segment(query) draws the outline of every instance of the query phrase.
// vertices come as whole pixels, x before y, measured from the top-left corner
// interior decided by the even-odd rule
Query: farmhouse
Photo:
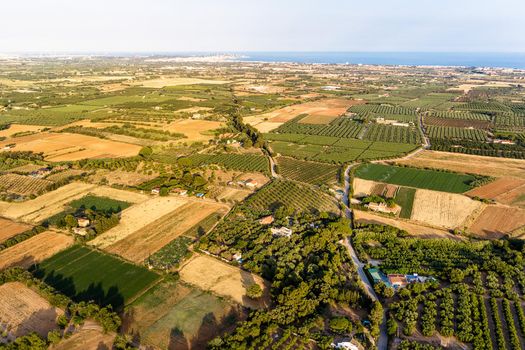
[[[151,190],[151,194],[155,195],[159,195],[160,193],[160,187],[156,187]]]
[[[372,202],[366,205],[366,207],[371,210],[377,212],[388,213],[397,214],[400,210],[399,206],[391,207],[390,207],[385,203],[376,203]]]
[[[258,183],[257,181],[252,179],[249,179],[245,181],[244,182],[246,186],[246,187],[253,188],[257,187]]]
[[[82,217],[77,219],[77,223],[79,227],[84,228],[88,227],[90,224],[90,220],[84,217]]]
[[[291,236],[293,232],[291,229],[285,227],[281,227],[279,228],[271,228],[272,235],[277,236],[291,237]]]
[[[394,289],[397,289],[405,287],[408,283],[406,276],[401,274],[391,274],[387,276],[390,283]]]
[[[86,228],[84,227],[75,227],[74,229],[73,227],[73,232],[78,235],[83,236],[85,236],[87,233],[88,232]]]

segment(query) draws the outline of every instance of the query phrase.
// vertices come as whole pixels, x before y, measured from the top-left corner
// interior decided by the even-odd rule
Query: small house
[[[73,228],[73,232],[78,235],[83,236],[85,236],[88,232],[86,228],[82,227],[75,227],[77,228]]]
[[[160,193],[160,187],[156,187],[151,190],[151,194],[155,195],[159,195]]]
[[[332,343],[331,346],[332,348],[346,350],[359,350],[359,348],[355,345],[348,341],[345,341],[337,343]]]
[[[291,237],[291,236],[293,232],[291,229],[285,227],[282,227],[278,228],[271,228],[271,231],[272,235],[277,236]]]
[[[79,227],[84,228],[88,227],[90,224],[90,220],[88,218],[82,217],[77,219],[77,223]]]
[[[233,259],[239,263],[240,265],[243,262],[242,257],[242,253],[238,252],[233,255]]]
[[[404,286],[405,288],[408,283],[406,276],[401,274],[390,274],[389,276],[388,274],[388,279],[391,285],[396,289],[403,288]]]
[[[249,179],[244,182],[246,186],[247,187],[252,188],[256,188],[258,184],[257,180]]]

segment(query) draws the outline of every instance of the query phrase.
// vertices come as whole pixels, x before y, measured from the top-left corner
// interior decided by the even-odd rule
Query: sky
[[[335,51],[500,52],[525,52],[525,0],[280,0],[38,0],[2,0],[0,26],[0,52],[167,52],[302,51]]]

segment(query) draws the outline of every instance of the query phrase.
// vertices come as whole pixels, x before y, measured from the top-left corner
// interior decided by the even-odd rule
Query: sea
[[[525,52],[507,53],[488,53],[474,52],[470,53],[446,52],[238,52],[233,54],[241,56],[237,60],[248,61],[273,62],[315,63],[320,64],[349,64],[382,65],[425,66],[450,66],[473,67],[487,67],[504,68],[525,69]]]

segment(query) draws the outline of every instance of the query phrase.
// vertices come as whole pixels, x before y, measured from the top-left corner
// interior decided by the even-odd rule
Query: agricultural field
[[[137,204],[125,210],[121,214],[121,219],[118,225],[98,236],[88,244],[101,249],[107,249],[111,246],[121,241],[125,244],[128,238],[136,234],[140,236],[141,231],[149,225],[155,226],[155,222],[160,219],[171,213],[178,208],[188,203],[186,199],[178,197],[156,197]],[[140,253],[145,254],[149,254],[154,252],[144,250]],[[136,247],[138,251],[142,247]]]
[[[504,237],[508,235],[512,237],[513,235],[513,231],[517,230],[525,226],[525,210],[512,207],[498,206],[490,205],[485,208],[472,224],[469,228],[469,231],[482,238],[492,239]]]
[[[255,195],[250,197],[246,202],[247,205],[258,210],[265,210],[277,207],[283,205],[297,210],[304,211],[315,210],[333,212],[338,212],[337,207],[332,198],[318,190],[316,190],[305,184],[299,184],[295,182],[282,180],[275,180],[259,190]]]
[[[455,193],[462,193],[471,189],[470,183],[475,180],[474,176],[462,174],[412,168],[385,165],[381,164],[366,164],[358,167],[355,172],[355,176],[362,179],[388,183],[404,186]]]
[[[400,217],[406,219],[411,219],[412,211],[414,206],[414,202],[416,191],[416,189],[404,187],[400,187],[395,197],[396,203],[401,206]]]
[[[144,268],[123,261],[119,259],[80,245],[76,245],[53,256],[38,265],[33,271],[34,275],[76,301],[87,301],[92,300],[101,305],[112,305],[115,309],[119,309],[143,292],[161,278],[159,275]],[[102,270],[105,274],[99,274]]]
[[[212,257],[205,255],[199,255],[192,258],[182,266],[179,272],[182,281],[204,290],[211,291],[219,295],[227,297],[244,306],[253,309],[257,309],[269,306],[269,283],[258,276],[231,265]],[[255,283],[263,289],[263,296],[256,300],[249,298],[246,294],[246,288]]]
[[[490,199],[506,205],[525,206],[525,180],[511,177],[501,177],[486,185],[473,189],[465,194],[471,197],[478,197],[484,199]]]
[[[46,191],[47,188],[54,184],[54,182],[45,179],[41,179],[28,176],[21,175],[10,173],[12,174],[8,174],[0,175],[0,192],[5,192],[10,194],[14,194],[22,196],[27,196],[36,195]]]
[[[17,144],[10,150],[15,151],[30,151],[38,153],[43,152],[46,160],[58,162],[61,161],[70,161],[88,158],[108,158],[129,157],[137,155],[140,150],[141,146],[101,139],[94,137],[83,135],[64,133],[40,133],[38,134],[17,138],[15,142],[11,141],[6,141],[0,142],[0,148],[12,143]]]
[[[2,228],[0,231],[0,244],[7,240],[32,228],[32,226],[23,223],[19,223],[6,219],[0,218],[0,227]]]
[[[440,228],[425,226],[414,222],[401,220],[373,213],[369,211],[353,210],[354,218],[355,222],[359,224],[368,224],[385,225],[397,228],[406,231],[409,235],[422,238],[429,238],[427,239],[437,238],[460,239],[460,236],[455,236],[449,233],[448,230]]]
[[[430,116],[424,116],[424,124],[428,126],[446,127],[465,128],[471,128],[483,130],[488,130],[492,128],[492,124],[490,119],[474,119],[455,117],[442,118],[442,117],[432,115]]]
[[[48,332],[57,328],[56,319],[65,313],[62,310],[53,306],[44,298],[21,282],[10,282],[0,285],[0,329],[2,332],[0,339],[5,338],[9,340],[35,332],[43,337],[47,337]]]
[[[0,270],[15,266],[19,266],[24,268],[28,268],[38,263],[71,246],[74,242],[73,237],[64,234],[51,231],[45,231],[6,249],[0,251]]]
[[[426,150],[419,153],[415,156],[408,159],[397,160],[396,163],[404,165],[423,168],[424,167],[460,172],[465,171],[467,168],[469,173],[495,177],[510,176],[525,179],[525,160],[515,159],[489,157],[454,153],[433,151]]]
[[[325,184],[332,184],[338,181],[339,172],[341,171],[341,168],[336,166],[319,163],[307,162],[285,157],[278,157],[276,161],[279,169],[279,173],[284,177],[288,179],[307,183],[316,185]]]
[[[223,166],[229,170],[235,170],[251,172],[260,172],[265,174],[269,172],[269,163],[266,157],[260,155],[240,154],[194,154],[189,157],[193,165],[198,166],[209,164],[217,164]]]
[[[112,332],[104,332],[101,326],[94,322],[90,321],[87,321],[67,339],[63,340],[52,348],[54,350],[73,350],[96,349],[108,349],[112,348],[116,334]]]
[[[32,125],[12,124],[6,129],[0,129],[0,139],[5,138],[11,138],[22,133],[35,133],[40,131],[46,127],[44,126]]]
[[[179,282],[165,281],[155,286],[127,307],[123,320],[123,329],[125,333],[139,336],[142,343],[162,349],[175,349],[204,348],[208,342],[216,336],[232,328],[236,321],[245,317],[239,306],[228,302],[211,294]]]
[[[187,203],[162,216],[132,233],[110,245],[105,246],[104,250],[139,264],[143,262],[151,255],[155,253],[165,246],[208,217],[213,214],[217,214],[221,216],[225,215],[229,210],[226,206],[209,202],[196,202]],[[108,232],[109,236],[116,233]]]
[[[427,127],[427,135],[432,139],[463,139],[477,141],[487,141],[487,134],[481,130],[477,129],[461,128],[456,127],[434,126],[432,125]]]
[[[464,222],[472,215],[474,215],[485,207],[480,201],[475,201],[463,195],[418,189],[415,194],[412,212],[411,216],[411,220],[428,225],[436,227],[443,227],[449,229],[463,229]]]
[[[34,199],[23,202],[0,202],[0,216],[11,219],[28,223],[38,224],[46,219],[63,211],[66,205],[70,202],[83,197],[88,194],[99,196],[107,196],[114,199],[126,202],[137,203],[149,198],[145,195],[134,192],[120,190],[104,186],[99,186],[78,182],[74,182],[61,187],[56,190],[46,193]]]

